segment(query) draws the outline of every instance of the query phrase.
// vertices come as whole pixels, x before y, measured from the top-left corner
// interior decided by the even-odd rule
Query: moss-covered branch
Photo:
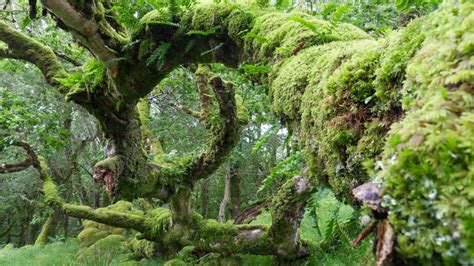
[[[148,153],[152,155],[157,159],[163,155],[163,149],[160,142],[157,137],[152,134],[150,127],[150,104],[147,98],[143,98],[138,102],[137,107],[139,115],[141,122],[141,130],[144,146]]]
[[[52,50],[50,48],[31,38],[13,28],[3,21],[0,21],[0,41],[6,43],[8,47],[6,50],[0,50],[0,58],[7,58],[23,60],[32,63],[40,69],[48,83],[54,86],[57,86],[62,93],[67,93],[67,88],[60,86],[56,79],[64,77],[66,73],[63,67]]]
[[[51,238],[54,231],[54,228],[57,222],[56,220],[57,218],[57,212],[54,212],[49,215],[46,221],[43,225],[40,232],[35,241],[35,246],[39,246],[47,244],[50,236]]]
[[[242,104],[237,102],[232,84],[224,82],[220,77],[214,77],[210,81],[219,106],[219,114],[215,117],[210,118],[211,129],[214,133],[214,137],[206,150],[192,161],[184,173],[183,178],[187,182],[194,182],[208,176],[217,169],[239,140],[240,134],[242,127],[247,121],[247,114],[245,108]]]
[[[67,30],[69,30],[76,38],[105,64],[110,71],[111,76],[117,75],[118,67],[116,60],[117,51],[127,42],[128,37],[125,31],[115,19],[113,16],[109,16],[107,8],[110,3],[99,1],[84,3],[78,3],[65,0],[43,0],[42,3],[46,8],[60,19]],[[109,23],[111,19],[114,23]]]
[[[155,209],[145,214],[133,213],[102,209],[93,209],[89,207],[64,203],[60,197],[56,186],[47,174],[47,166],[43,162],[38,168],[43,184],[43,191],[47,203],[54,208],[70,216],[94,221],[116,227],[134,229],[140,232],[146,239],[160,243],[163,250],[176,252],[185,245],[194,245],[199,252],[216,252],[224,254],[240,254],[273,255],[288,259],[301,257],[307,255],[307,249],[298,237],[298,229],[304,207],[305,198],[310,188],[305,178],[297,177],[290,180],[278,193],[282,201],[276,200],[272,212],[274,226],[269,227],[261,225],[245,225],[223,224],[219,223],[215,220],[204,220],[200,215],[192,213],[190,206],[177,205],[171,208],[183,208],[172,213],[184,213],[183,217],[171,216],[170,210],[162,208]],[[181,190],[190,197],[190,193]],[[177,193],[181,197],[186,197],[181,193]],[[291,227],[285,229],[285,224]],[[187,200],[181,202],[192,202]]]

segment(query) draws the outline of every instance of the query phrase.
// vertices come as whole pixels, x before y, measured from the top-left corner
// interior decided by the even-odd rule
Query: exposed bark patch
[[[115,183],[114,172],[109,169],[105,167],[99,166],[98,166],[94,169],[93,180],[96,182],[105,186],[105,188],[108,194],[111,195],[114,189],[115,185]]]

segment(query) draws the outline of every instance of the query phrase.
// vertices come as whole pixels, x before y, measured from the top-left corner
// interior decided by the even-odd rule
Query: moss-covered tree
[[[68,32],[92,54],[82,73],[68,73],[52,49],[11,27],[5,22],[0,22],[0,40],[7,45],[0,52],[0,58],[18,59],[37,65],[50,85],[65,95],[66,99],[82,106],[97,118],[108,141],[107,158],[97,163],[94,170],[94,180],[104,183],[108,192],[116,199],[157,198],[170,203],[170,209],[159,208],[149,212],[134,214],[67,204],[59,195],[45,165],[35,164],[40,169],[45,197],[51,206],[72,216],[139,231],[144,238],[155,242],[169,254],[191,244],[199,251],[229,254],[243,253],[276,255],[283,259],[294,259],[308,254],[306,244],[299,240],[298,229],[305,203],[313,186],[331,186],[339,197],[349,199],[352,188],[374,177],[384,189],[392,223],[398,236],[397,251],[402,259],[429,260],[434,259],[473,262],[472,224],[474,213],[473,122],[474,100],[473,96],[474,6],[470,1],[447,1],[438,11],[419,19],[384,39],[376,40],[354,26],[321,21],[302,13],[285,13],[274,11],[257,11],[230,4],[199,5],[183,9],[173,5],[148,12],[132,26],[122,19],[119,8],[109,1],[42,0],[42,5],[56,21],[58,26]],[[201,109],[202,118],[214,136],[203,153],[173,161],[164,160],[156,143],[147,128],[147,103],[141,100],[178,65],[219,62],[233,68],[244,63],[266,65],[270,71],[259,75],[258,80],[269,85],[273,110],[299,138],[308,152],[307,161],[309,169],[304,177],[298,176],[287,181],[276,194],[271,206],[272,226],[220,224],[197,215],[192,208],[191,193],[195,183],[213,172],[235,145],[246,118],[232,85],[217,77],[198,79],[213,90],[217,108]]]

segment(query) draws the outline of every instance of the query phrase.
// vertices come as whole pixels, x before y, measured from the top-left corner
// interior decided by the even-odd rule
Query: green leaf
[[[24,30],[30,25],[32,21],[30,17],[29,16],[25,16],[20,26],[21,29]]]
[[[255,65],[244,65],[240,68],[244,70],[245,75],[249,76],[252,75],[268,73],[271,71],[271,68],[267,66]]]

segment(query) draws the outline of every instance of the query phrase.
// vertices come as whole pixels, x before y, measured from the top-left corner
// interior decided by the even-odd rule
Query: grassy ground
[[[336,237],[334,241],[330,241],[324,251],[316,246],[311,252],[313,255],[301,263],[301,265],[336,266],[343,266],[374,265],[371,244],[368,239],[364,241],[357,247],[353,247],[348,243],[363,229],[358,227],[342,229],[337,224],[343,224],[349,221],[355,212],[352,208],[337,201],[333,194],[327,191],[322,191],[314,196],[316,204],[308,204],[308,209],[301,224],[300,231],[301,238],[317,244],[326,238],[331,239]],[[65,242],[58,242],[39,247],[29,246],[18,248],[7,247],[0,250],[0,266],[29,266],[98,265],[163,265],[163,261],[133,261],[130,255],[120,253],[120,246],[115,246],[100,254],[92,253],[78,262],[76,255],[79,249],[79,243],[77,239],[71,239]],[[272,266],[272,259],[268,256],[242,256],[240,264],[244,266]],[[206,256],[200,259],[192,258],[182,258],[190,265],[196,264],[203,265],[228,265],[227,261],[211,256]],[[271,213],[265,212],[260,215],[251,223],[260,224],[271,224]],[[316,216],[310,213],[311,208],[315,209]]]
[[[41,247],[27,246],[20,248],[8,248],[0,250],[0,266],[23,266],[27,265],[38,266],[59,266],[94,265],[100,266],[105,265],[163,265],[163,262],[155,261],[144,261],[138,262],[132,261],[124,263],[120,263],[115,261],[109,257],[91,257],[87,262],[76,262],[76,254],[79,249],[79,244],[77,240],[73,239],[66,242],[59,242],[46,245]],[[368,241],[356,248],[352,248],[348,245],[342,246],[331,252],[321,255],[312,257],[301,264],[304,265],[341,266],[371,265],[370,243]],[[270,257],[266,256],[244,256],[242,262],[242,266],[261,266],[272,265],[272,261]]]
[[[76,254],[79,249],[79,243],[76,239],[72,239],[64,243],[58,242],[39,247],[31,246],[26,246],[19,248],[5,248],[0,250],[0,265],[3,266],[56,266],[89,265],[93,266],[112,265],[163,265],[163,262],[153,261],[149,261],[118,263],[114,261],[113,256],[93,257],[84,262],[80,263],[76,261]]]

